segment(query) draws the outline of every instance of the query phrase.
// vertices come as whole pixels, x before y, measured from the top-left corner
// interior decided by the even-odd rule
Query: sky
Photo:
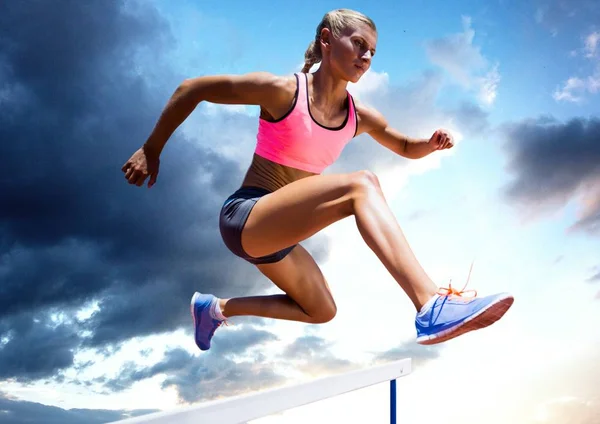
[[[267,1],[59,1],[0,2],[0,388],[0,423],[102,423],[318,378],[410,357],[414,369],[398,383],[399,421],[405,423],[600,424],[600,332],[600,106],[600,3],[590,0],[374,2],[308,1],[275,6]],[[339,222],[302,243],[316,259],[331,286],[339,311],[334,320],[321,326],[240,316],[216,333],[210,352],[200,352],[194,344],[188,303],[195,290],[225,297],[279,293],[257,270],[225,249],[218,230],[218,213],[223,200],[240,185],[255,146],[257,108],[202,103],[172,137],[162,155],[158,183],[150,190],[127,185],[119,168],[146,139],[171,94],[185,78],[214,74],[265,71],[287,76],[302,69],[304,53],[323,14],[338,7],[357,9],[374,19],[378,29],[377,54],[368,73],[348,90],[361,101],[381,111],[394,128],[412,137],[428,137],[440,127],[456,136],[456,147],[415,161],[396,156],[364,134],[353,140],[326,174],[369,169],[378,175],[386,197],[419,261],[437,285],[462,287],[475,260],[468,287],[483,295],[507,290],[516,301],[504,318],[490,327],[435,346],[416,345],[413,305],[363,242],[351,217]],[[387,384],[380,385],[254,421],[259,423],[366,420],[384,423],[388,412]]]

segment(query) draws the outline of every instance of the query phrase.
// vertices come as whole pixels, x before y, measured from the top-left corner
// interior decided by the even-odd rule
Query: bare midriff
[[[279,164],[264,158],[254,153],[253,158],[241,186],[250,186],[263,188],[273,192],[293,182],[316,174],[298,169]],[[295,78],[291,78],[288,82],[289,100],[280,109],[274,111],[276,116],[282,116],[288,112],[294,99],[295,85]],[[261,118],[271,121],[275,118],[265,109],[261,108],[260,113]]]
[[[261,187],[270,191],[275,191],[293,182],[316,174],[282,165],[276,163],[254,154],[252,162],[249,167],[245,177],[241,186]]]

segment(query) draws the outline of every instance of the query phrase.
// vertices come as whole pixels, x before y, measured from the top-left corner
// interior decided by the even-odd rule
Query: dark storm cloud
[[[305,335],[297,339],[292,343],[286,347],[280,356],[286,363],[294,363],[295,368],[303,372],[317,376],[321,376],[333,373],[336,374],[356,369],[359,365],[348,360],[337,357],[330,351],[331,343],[325,339],[315,335]]]
[[[456,118],[456,122],[459,124],[460,128],[473,137],[481,137],[489,127],[488,117],[489,113],[476,104],[469,102],[463,102],[454,110],[452,112]]]
[[[7,424],[28,424],[33,423],[56,424],[98,424],[116,421],[149,413],[156,412],[156,410],[134,410],[130,411],[120,410],[63,409],[58,407],[49,406],[33,402],[14,400],[4,396],[0,391],[0,422]]]
[[[97,347],[107,354],[117,350],[119,343],[130,338],[191,327],[188,304],[194,289],[224,297],[258,293],[267,287],[267,281],[253,267],[230,254],[221,241],[218,226],[218,209],[227,195],[239,186],[245,167],[208,147],[231,142],[214,122],[221,119],[218,114],[210,118],[214,124],[197,133],[202,141],[190,140],[179,130],[172,138],[163,155],[158,184],[150,190],[127,185],[119,168],[146,139],[170,95],[184,77],[171,70],[168,55],[173,43],[169,28],[149,2],[63,1],[0,2],[0,192],[2,196],[0,222],[0,375],[27,380],[46,377],[73,365],[73,357],[79,347]],[[94,301],[99,307],[88,320],[76,320],[76,311]],[[52,325],[46,320],[51,310],[60,310],[68,317],[59,325]],[[249,131],[251,118],[240,116],[241,128]],[[325,255],[318,242],[314,247],[319,255]]]
[[[268,342],[277,340],[275,334],[246,325],[225,335],[216,333],[211,349],[198,355],[192,355],[180,348],[166,351],[163,359],[154,365],[141,367],[132,362],[125,365],[121,370],[117,378],[103,381],[105,387],[113,391],[120,391],[128,389],[135,383],[163,373],[167,376],[162,384],[162,388],[176,387],[180,401],[188,403],[215,398],[224,395],[230,396],[277,385],[285,382],[285,377],[275,372],[271,363],[267,361],[234,361],[235,356],[248,353],[250,349],[263,345]]]
[[[0,380],[12,378],[22,382],[27,382],[38,379],[52,377],[56,372],[74,365],[74,349],[79,345],[79,336],[74,325],[53,320],[49,313],[40,313],[33,317],[23,314],[0,321],[0,333],[4,339],[0,344]]]
[[[325,374],[340,373],[357,368],[358,364],[335,357],[329,350],[329,343],[320,337],[310,335],[299,338],[290,344],[275,358],[267,360],[260,351],[267,343],[280,340],[273,333],[248,325],[242,325],[238,330],[227,330],[227,334],[217,332],[210,350],[193,355],[180,348],[171,349],[166,351],[162,360],[151,366],[140,366],[133,362],[127,363],[119,372],[118,376],[112,379],[100,378],[88,383],[92,385],[100,383],[111,392],[117,392],[129,389],[134,383],[163,374],[166,376],[161,385],[163,389],[175,387],[182,403],[192,403],[209,400],[223,396],[232,396],[279,386],[285,384],[286,377],[277,373],[276,369],[281,365],[288,366],[292,361],[296,369],[309,374],[321,376]],[[80,382],[84,385],[89,382]]]
[[[504,191],[510,201],[525,208],[540,211],[555,210],[563,207],[572,200],[577,200],[580,205],[580,216],[573,228],[593,233],[600,233],[600,137],[600,119],[593,117],[588,119],[578,118],[563,123],[549,118],[529,120],[510,125],[504,129],[507,140],[505,151],[508,157],[508,169],[513,178]]]

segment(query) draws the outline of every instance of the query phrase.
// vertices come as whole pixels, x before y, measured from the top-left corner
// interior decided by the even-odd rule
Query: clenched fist
[[[140,147],[123,166],[122,170],[125,174],[126,180],[131,184],[140,187],[144,184],[146,178],[150,177],[148,184],[148,188],[151,188],[156,182],[159,171],[160,160],[158,155],[154,155],[148,151],[144,147]]]
[[[454,140],[451,134],[444,130],[438,129],[432,136],[428,142],[432,150],[438,150],[449,149],[454,146]]]

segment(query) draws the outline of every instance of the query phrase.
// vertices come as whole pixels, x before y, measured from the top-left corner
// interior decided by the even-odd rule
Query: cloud
[[[294,368],[310,376],[321,377],[330,374],[338,374],[350,371],[356,369],[359,365],[348,360],[337,357],[330,350],[332,343],[325,339],[313,334],[308,334],[297,339],[285,348],[281,354],[281,359],[287,363],[293,364]]]
[[[272,286],[258,271],[226,250],[218,229],[218,213],[224,198],[239,186],[250,156],[242,159],[221,148],[235,140],[246,141],[235,149],[249,152],[256,128],[256,119],[240,112],[199,107],[193,118],[210,117],[200,131],[176,131],[163,154],[159,182],[151,189],[128,186],[119,168],[145,140],[174,89],[183,79],[168,59],[173,41],[168,25],[149,2],[64,1],[55,4],[10,2],[0,8],[0,109],[0,139],[10,141],[0,144],[0,191],[3,199],[0,220],[0,377],[26,381],[47,378],[76,365],[74,357],[81,348],[93,348],[108,356],[122,343],[133,338],[190,329],[189,300],[195,289],[225,297],[259,294]],[[328,254],[322,237],[307,242],[319,261]],[[51,320],[58,313],[60,321]]]
[[[28,382],[38,379],[56,376],[58,372],[74,365],[74,351],[80,343],[77,326],[67,322],[62,322],[50,313],[46,312],[33,315],[23,314],[0,321],[0,379],[14,379],[21,382]]]
[[[596,283],[600,282],[600,267],[599,267],[597,272],[594,275],[587,279],[588,282],[592,283]],[[595,295],[595,299],[596,299],[600,300],[600,291]]]
[[[600,88],[600,72],[597,71],[596,73],[585,78],[573,77],[568,78],[562,87],[556,89],[553,94],[553,98],[557,101],[567,101],[575,103],[583,101],[585,93],[595,94]]]
[[[380,73],[371,69],[365,74],[368,78],[354,85],[350,85],[349,90],[360,102],[381,112],[386,118],[390,126],[411,137],[428,138],[439,128],[446,128],[454,135],[458,144],[464,134],[478,135],[481,130],[487,128],[487,113],[478,106],[468,102],[442,108],[435,104],[443,84],[443,78],[440,72],[426,71],[401,85],[392,85],[384,72]],[[434,155],[417,162],[398,156],[376,142],[367,134],[362,134],[351,141],[342,153],[338,162],[330,167],[326,172],[349,172],[361,169],[368,169],[378,174],[402,167],[413,167],[416,173],[435,166],[444,153]],[[396,171],[396,182],[399,176]],[[454,154],[450,150],[448,154]]]
[[[600,7],[597,2],[586,0],[572,0],[568,1],[560,0],[537,0],[531,5],[535,7],[532,13],[532,20],[550,32],[553,37],[556,37],[560,31],[573,25],[584,27],[590,24],[594,24],[600,17]]]
[[[477,95],[480,103],[484,105],[490,105],[494,103],[501,78],[498,69],[498,64],[490,65],[489,61],[482,55],[480,47],[473,44],[475,33],[471,25],[472,21],[470,17],[463,17],[463,23],[464,31],[441,38],[431,40],[426,43],[426,51],[432,63],[442,68],[451,75],[456,82],[466,89],[474,91]]]
[[[583,45],[580,51],[589,64],[593,69],[589,76],[571,76],[563,83],[562,87],[557,87],[553,94],[553,98],[557,101],[566,101],[576,103],[582,102],[587,94],[594,94],[600,91],[600,57],[598,54],[598,42],[600,39],[600,32],[593,31],[584,38]],[[575,50],[574,54],[575,56],[579,53]]]
[[[585,98],[585,94],[596,94],[600,89],[600,61],[594,73],[586,77],[569,77],[562,87],[556,89],[553,94],[553,98],[557,101],[566,101],[574,103],[581,103]]]
[[[600,282],[600,267],[597,272],[586,281],[590,282]]]
[[[371,69],[365,75],[358,83],[349,85],[349,91],[362,103],[369,107],[373,107],[383,114],[391,127],[410,137],[428,139],[438,128],[445,128],[452,133],[458,146],[465,137],[481,138],[485,130],[489,127],[488,112],[478,105],[469,101],[463,101],[441,107],[436,102],[445,83],[441,72],[428,70],[419,74],[401,85],[391,84],[386,73]],[[350,172],[362,169],[367,169],[377,173],[388,197],[401,188],[405,179],[410,175],[422,173],[437,167],[444,156],[453,155],[456,149],[438,153],[417,161],[403,158],[380,145],[367,134],[362,134],[351,141],[342,153],[338,162],[330,167],[326,172]]]
[[[8,397],[7,395],[0,392],[0,422],[7,424],[22,424],[31,423],[60,424],[98,424],[111,422],[156,412],[156,410],[124,410],[82,409],[64,409],[57,407],[44,405],[39,403],[17,400]]]
[[[546,373],[545,378],[534,378],[527,386],[532,394],[530,401],[533,406],[530,411],[534,423],[547,424],[561,424],[565,423],[582,424],[600,423],[600,391],[597,383],[600,376],[600,367],[597,360],[599,352],[596,346],[585,355],[579,355],[563,367],[557,368],[549,381]]]
[[[440,357],[441,348],[438,346],[422,346],[413,341],[401,343],[397,346],[384,352],[379,352],[374,356],[373,361],[376,364],[391,362],[407,358],[411,358],[413,367],[421,366]]]
[[[498,71],[498,64],[495,64],[484,76],[475,78],[479,87],[479,92],[478,97],[481,103],[485,105],[489,105],[493,104],[497,96],[498,87],[501,79],[501,77]]]
[[[389,87],[389,75],[385,72],[376,72],[371,68],[365,73],[357,83],[350,82],[348,86],[348,91],[355,97],[368,99],[369,96],[376,95],[384,95],[387,91]]]
[[[512,175],[512,179],[504,189],[504,193],[509,202],[519,207],[530,218],[546,213],[554,213],[572,201],[579,203],[579,216],[571,229],[589,232],[589,234],[600,234],[600,170],[597,165],[600,161],[600,145],[597,141],[597,135],[600,130],[600,118],[575,118],[563,123],[548,117],[522,121],[505,127],[507,163],[508,172]]]
[[[166,351],[162,360],[151,366],[142,366],[132,361],[126,363],[114,378],[102,379],[103,385],[112,392],[119,392],[128,389],[137,382],[159,376],[164,376],[161,386],[164,390],[171,387],[176,389],[180,402],[188,403],[241,394],[247,391],[262,389],[283,383],[286,378],[276,372],[268,361],[257,361],[253,349],[259,346],[264,347],[266,343],[278,340],[275,335],[267,331],[257,329],[244,324],[241,328],[223,333],[216,333],[211,350],[195,355],[181,348],[170,349]],[[245,354],[252,356],[253,360],[237,360]]]
[[[402,87],[389,85],[386,73],[379,73],[371,69],[365,74],[366,78],[358,83],[349,86],[349,90],[356,98],[360,102],[381,112],[386,118],[389,125],[412,137],[428,137],[435,131],[434,127],[436,118],[441,115],[434,109],[434,100],[441,85],[439,74],[429,73],[421,76],[416,80]],[[393,153],[376,142],[368,134],[362,134],[351,141],[345,148],[340,157],[339,161],[331,166],[326,172],[350,172],[362,169],[368,169],[377,173],[396,166],[406,166],[410,161]],[[400,104],[398,99],[403,99]]]
[[[488,120],[489,113],[478,105],[476,104],[464,101],[459,106],[448,112],[455,116],[453,117],[463,132],[472,136],[482,136],[490,126]]]
[[[126,363],[114,378],[103,378],[97,381],[113,393],[129,389],[133,384],[162,375],[161,389],[176,388],[180,403],[192,403],[242,394],[251,391],[267,389],[284,384],[289,378],[277,370],[289,367],[307,377],[320,377],[324,375],[341,373],[358,368],[358,364],[335,356],[331,351],[331,343],[321,337],[309,334],[301,337],[284,346],[271,358],[267,358],[264,354],[267,344],[280,342],[279,338],[271,332],[243,324],[239,329],[226,330],[228,334],[216,333],[211,350],[195,355],[181,348],[170,349],[164,353],[163,359],[150,366],[142,366],[132,362]]]
[[[600,32],[596,31],[591,33],[585,38],[584,43],[585,57],[590,58],[596,57],[598,53],[598,49],[600,38]]]
[[[257,294],[272,286],[250,265],[234,257],[222,244],[217,224],[218,211],[224,198],[240,184],[254,144],[256,120],[246,109],[201,107],[174,135],[165,150],[158,184],[150,190],[127,185],[119,168],[144,141],[181,77],[168,60],[173,39],[167,24],[148,2],[128,2],[124,7],[117,3],[94,0],[55,3],[9,3],[0,11],[0,108],[0,138],[11,142],[0,144],[0,189],[4,200],[0,213],[0,378],[26,382],[44,379],[64,381],[67,370],[82,369],[92,364],[77,362],[78,353],[89,348],[108,358],[118,351],[120,345],[136,337],[170,333],[179,328],[190,329],[189,298],[195,289],[225,297]],[[120,391],[148,378],[162,376],[164,387],[174,387],[184,402],[271,386],[285,380],[272,369],[233,356],[254,355],[257,344],[273,341],[271,333],[247,330],[218,333],[211,353],[198,357],[180,349],[169,349],[162,360],[147,368],[129,362],[118,375],[71,381],[91,387],[101,382],[107,391]],[[456,113],[434,107],[443,80],[438,72],[421,74],[417,83],[392,88],[385,74],[372,73],[360,88],[363,97],[384,110],[392,123],[412,136],[428,136],[439,126],[452,125]],[[288,351],[305,347],[305,354],[295,356],[304,371],[311,373],[350,369],[355,365],[332,354],[326,341],[315,337],[297,340]],[[347,167],[404,163],[382,148],[364,155],[365,144],[356,142],[343,157],[340,166]],[[465,104],[460,119],[476,130],[485,123],[486,114],[473,105]],[[319,236],[305,243],[319,262],[328,256],[325,240]],[[224,370],[223,374],[207,376],[207,370]]]

